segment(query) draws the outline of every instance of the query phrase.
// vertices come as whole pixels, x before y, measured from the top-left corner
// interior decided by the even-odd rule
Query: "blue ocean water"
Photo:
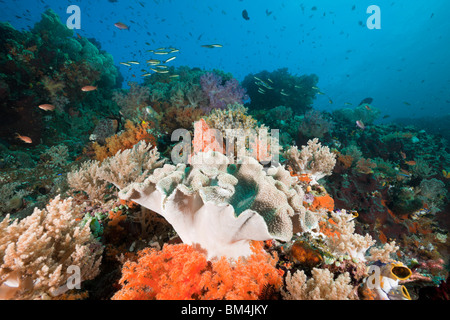
[[[450,7],[449,1],[354,1],[346,0],[296,1],[236,0],[230,1],[136,0],[130,1],[116,0],[86,1],[45,1],[1,0],[0,5],[0,21],[9,21],[17,30],[28,30],[39,20],[42,13],[48,8],[54,9],[63,22],[69,18],[68,5],[78,5],[81,13],[81,28],[74,31],[81,36],[98,40],[104,50],[112,54],[125,79],[123,83],[126,88],[128,81],[141,81],[139,67],[125,67],[118,62],[133,60],[143,62],[150,58],[147,50],[162,47],[173,46],[180,49],[176,59],[170,63],[174,66],[186,65],[208,70],[219,69],[232,73],[240,82],[247,74],[287,67],[291,74],[317,74],[319,78],[318,87],[332,99],[333,105],[326,96],[318,96],[314,102],[314,109],[331,111],[343,107],[346,102],[356,104],[366,97],[374,97],[374,105],[392,118],[401,117],[442,116],[448,114],[450,106],[450,62],[448,58],[450,30],[450,22],[447,17]],[[374,4],[379,8],[379,29],[371,29],[366,25],[374,12],[367,9]],[[200,46],[213,43],[223,44],[222,48],[209,49]],[[130,30],[121,30],[113,25],[119,21],[129,26]],[[242,11],[247,10],[249,19],[243,19]]]

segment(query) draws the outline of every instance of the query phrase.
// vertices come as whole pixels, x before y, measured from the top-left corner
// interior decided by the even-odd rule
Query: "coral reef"
[[[35,145],[40,143],[41,139],[51,141],[53,134],[49,136],[48,122],[37,106],[45,103],[53,103],[56,112],[51,122],[53,128],[58,127],[60,136],[68,130],[67,122],[71,123],[72,117],[66,115],[71,110],[79,110],[93,115],[94,111],[101,113],[105,105],[99,105],[96,101],[100,100],[107,101],[111,99],[111,90],[118,84],[120,77],[111,55],[99,49],[87,39],[74,37],[73,31],[60,22],[58,15],[53,10],[49,9],[42,14],[42,18],[30,32],[21,32],[16,30],[8,23],[0,24],[2,44],[0,51],[0,56],[2,96],[0,109],[1,121],[0,137],[13,144],[19,143],[14,138],[14,133],[18,132],[30,137]],[[87,94],[81,91],[82,86],[95,84],[103,89]],[[87,110],[79,105],[91,105],[91,110]]]
[[[64,25],[53,11],[47,10],[31,31],[19,31],[7,23],[0,23],[0,139],[0,299],[184,299],[188,300],[269,299],[341,300],[354,299],[439,299],[448,297],[450,148],[447,140],[415,127],[393,124],[378,124],[381,112],[372,102],[328,112],[312,109],[315,94],[325,94],[317,88],[317,75],[292,76],[286,68],[247,75],[241,85],[231,74],[218,70],[203,70],[186,66],[167,67],[167,73],[156,72],[145,76],[141,83],[131,82],[129,90],[120,88],[122,79],[111,55],[101,49],[99,41],[76,35]],[[182,142],[172,141],[172,133],[183,128]],[[71,271],[79,272],[75,288]]]

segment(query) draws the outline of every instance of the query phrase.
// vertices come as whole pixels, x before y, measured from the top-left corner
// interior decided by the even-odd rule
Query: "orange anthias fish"
[[[370,111],[372,109],[367,105],[365,105],[365,108]]]
[[[361,128],[363,130],[365,129],[365,125],[364,124],[361,120],[357,120],[356,123],[357,127]]]
[[[41,109],[45,111],[53,111],[55,110],[55,106],[54,106],[50,104],[40,104],[42,105],[37,106]]]
[[[18,133],[16,133],[16,138],[21,140],[26,143],[31,143],[29,144],[33,143],[31,138],[27,136],[23,136]]]
[[[113,25],[122,30],[130,30],[130,27],[125,24],[121,22],[118,22]]]
[[[401,172],[406,175],[410,175],[412,174],[408,171],[404,169],[400,169]]]
[[[405,161],[406,164],[410,166],[415,166],[416,164],[416,162],[412,160],[410,161]]]
[[[81,90],[85,92],[92,91],[96,90],[97,88],[97,86],[93,86],[87,85],[89,86],[84,86]]]

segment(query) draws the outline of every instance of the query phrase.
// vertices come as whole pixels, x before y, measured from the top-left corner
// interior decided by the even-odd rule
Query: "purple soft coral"
[[[201,76],[200,81],[201,86],[203,93],[209,100],[209,108],[212,109],[216,108],[223,109],[229,104],[239,103],[241,104],[248,99],[245,89],[240,86],[238,81],[233,78],[227,81],[222,86],[222,78],[218,75],[208,72]]]

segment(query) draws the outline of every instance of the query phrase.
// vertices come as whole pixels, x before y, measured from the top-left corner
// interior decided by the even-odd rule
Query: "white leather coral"
[[[131,200],[160,214],[172,225],[184,243],[197,244],[206,250],[209,258],[224,256],[236,258],[250,254],[250,240],[268,240],[273,238],[288,241],[292,236],[295,211],[292,207],[292,186],[283,184],[282,180],[275,179],[284,175],[267,175],[262,166],[253,158],[246,158],[236,164],[230,164],[226,156],[217,152],[209,151],[205,153],[201,152],[192,157],[192,166],[188,167],[184,164],[170,165],[155,169],[152,175],[141,183],[133,183],[119,191],[119,197],[126,200]],[[301,203],[301,198],[295,202]]]

